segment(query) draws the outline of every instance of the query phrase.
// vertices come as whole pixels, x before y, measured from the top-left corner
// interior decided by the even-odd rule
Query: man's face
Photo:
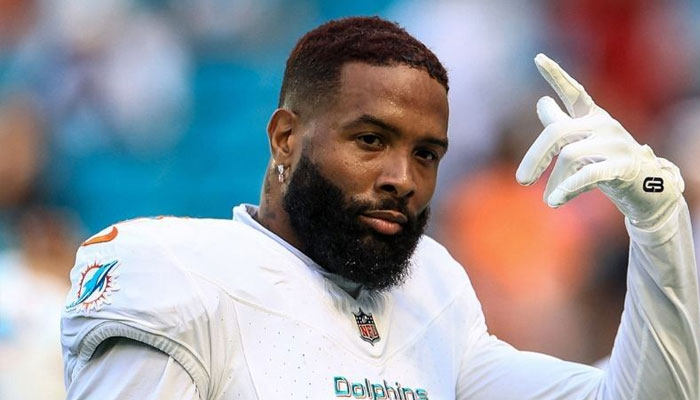
[[[301,116],[300,131],[303,139],[296,142],[290,182],[284,197],[284,206],[305,253],[325,268],[372,289],[381,290],[398,284],[405,278],[410,257],[423,231],[427,219],[428,205],[434,191],[439,161],[446,152],[448,108],[445,89],[424,71],[406,66],[373,66],[361,63],[349,63],[342,68],[340,88],[332,105],[315,115]]]

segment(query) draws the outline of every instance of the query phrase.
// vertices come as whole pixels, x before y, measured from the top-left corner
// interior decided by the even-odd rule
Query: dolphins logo
[[[118,264],[117,260],[102,264],[94,263],[87,266],[81,274],[81,278],[78,285],[77,298],[72,302],[66,306],[66,310],[72,310],[79,307],[85,311],[93,309],[97,311],[105,303],[109,304],[108,295],[113,291],[119,290],[114,281],[116,275],[112,273]]]

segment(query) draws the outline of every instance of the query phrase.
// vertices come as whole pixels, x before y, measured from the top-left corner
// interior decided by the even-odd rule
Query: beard
[[[416,216],[411,216],[406,209],[406,199],[387,198],[376,203],[349,198],[339,187],[321,175],[319,168],[303,153],[298,165],[290,179],[288,189],[283,198],[283,206],[289,217],[290,223],[302,246],[301,251],[326,270],[363,286],[369,290],[379,292],[402,284],[409,275],[411,258],[424,231],[429,215],[428,207]],[[402,213],[409,219],[395,235],[383,235],[358,220],[360,215],[371,210],[394,210]]]

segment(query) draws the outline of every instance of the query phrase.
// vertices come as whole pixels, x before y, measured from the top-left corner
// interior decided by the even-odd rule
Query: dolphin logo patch
[[[118,275],[114,272],[119,262],[115,260],[107,263],[101,264],[96,262],[85,267],[81,272],[81,276],[78,285],[78,289],[75,300],[70,303],[66,306],[66,311],[77,310],[88,312],[92,310],[97,311],[105,304],[110,304],[111,302],[109,298],[112,292],[120,290],[115,281]]]

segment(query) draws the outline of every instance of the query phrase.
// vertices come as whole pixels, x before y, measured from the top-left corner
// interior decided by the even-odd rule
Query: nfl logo
[[[353,313],[360,333],[361,338],[366,341],[372,345],[376,342],[380,340],[380,337],[373,318],[372,314],[365,314],[360,307],[358,314]]]

